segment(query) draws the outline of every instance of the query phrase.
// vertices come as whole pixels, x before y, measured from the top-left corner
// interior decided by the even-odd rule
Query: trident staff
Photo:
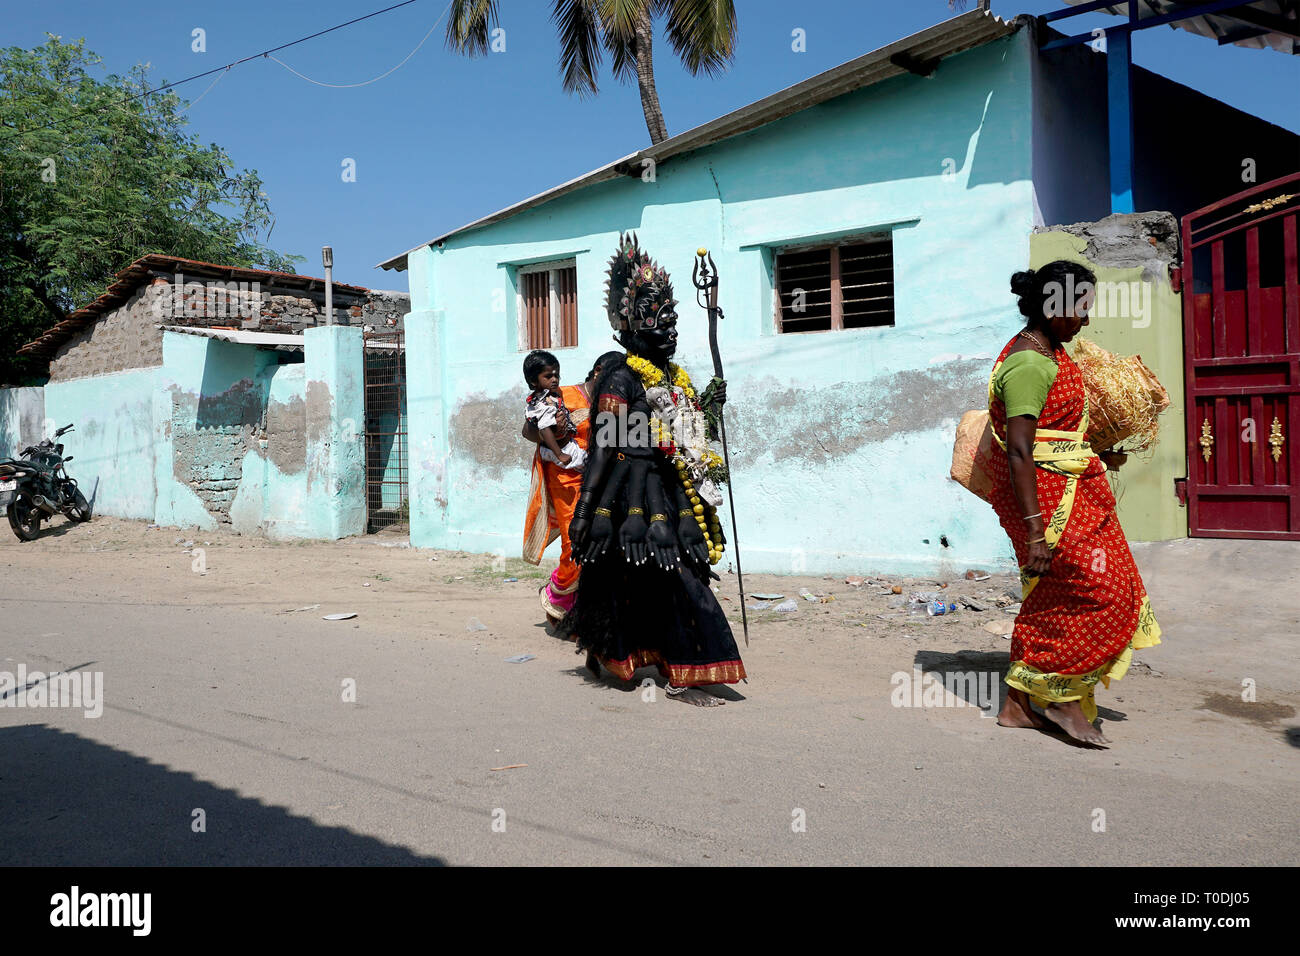
[[[693,283],[697,291],[697,303],[708,312],[709,339],[715,378],[719,382],[725,382],[717,337],[718,320],[724,318],[723,310],[718,306],[718,271],[709,251],[702,247],[697,250],[697,255],[692,274]],[[740,594],[740,601],[745,644],[749,645],[747,617],[734,504],[734,482],[731,470],[726,434],[724,405],[718,412],[719,436],[722,444],[724,464],[728,475],[728,499],[732,523],[732,542]]]

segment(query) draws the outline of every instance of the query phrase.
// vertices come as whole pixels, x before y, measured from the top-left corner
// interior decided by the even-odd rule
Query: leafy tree
[[[275,221],[256,171],[234,171],[229,155],[217,144],[204,145],[185,131],[184,102],[172,92],[148,93],[147,66],[138,66],[127,76],[110,75],[101,80],[90,74],[102,61],[79,41],[69,44],[50,34],[43,47],[0,49],[0,384],[16,384],[42,374],[43,363],[13,355],[17,348],[102,293],[112,275],[145,253],[155,252],[230,265],[290,271],[301,257],[281,255],[263,244]]]
[[[662,17],[669,42],[687,70],[696,77],[701,73],[712,76],[722,72],[733,59],[736,37],[736,18],[733,0],[553,0],[552,15],[561,45],[560,63],[565,91],[581,96],[598,93],[597,78],[604,51],[610,54],[614,76],[623,82],[636,78],[651,142],[657,145],[668,136],[654,81],[652,45],[654,17]],[[490,48],[492,31],[498,24],[497,0],[453,0],[446,33],[447,45],[453,50],[472,56],[484,55]]]

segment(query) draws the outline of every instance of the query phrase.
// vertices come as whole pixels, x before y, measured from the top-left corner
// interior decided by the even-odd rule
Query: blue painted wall
[[[945,60],[932,78],[903,77],[839,98],[744,135],[662,164],[651,184],[632,178],[600,184],[409,256],[413,312],[407,317],[412,455],[412,542],[417,545],[515,553],[520,545],[531,448],[519,438],[524,392],[515,303],[516,266],[553,258],[577,259],[580,346],[557,351],[566,383],[579,381],[595,357],[612,346],[604,308],[605,268],[621,230],[636,229],[642,243],[675,278],[682,317],[678,360],[702,383],[710,371],[706,318],[690,296],[690,268],[696,246],[712,249],[723,278],[720,341],[729,383],[729,435],[737,485],[736,506],[747,569],[769,571],[934,570],[1010,564],[1010,549],[990,509],[947,479],[954,427],[964,410],[983,406],[991,360],[1020,323],[1007,287],[1009,274],[1025,266],[1033,223],[1030,50],[1025,32]],[[868,232],[890,231],[895,245],[896,327],[793,335],[776,334],[772,303],[771,257],[781,246]]]
[[[0,457],[18,457],[22,448],[35,443],[47,437],[61,425],[49,426],[45,415],[44,394],[43,387],[26,387],[0,388]]]
[[[162,366],[46,385],[46,417],[78,425],[65,444],[75,459],[69,470],[94,499],[97,513],[151,520],[165,526],[211,529],[224,525],[236,531],[288,538],[335,538],[364,531],[361,331],[338,326],[307,331],[305,362],[277,352],[180,333],[164,332]]]
[[[273,365],[260,370],[257,381],[266,398],[268,426],[242,460],[242,476],[230,512],[233,527],[242,532],[260,530],[273,538],[312,538],[313,525],[308,508],[305,449],[306,431],[306,373],[304,363],[289,365]]]
[[[46,417],[63,425],[74,423],[77,431],[64,436],[65,454],[75,456],[67,468],[93,505],[95,513],[127,518],[152,519],[154,514],[157,443],[154,426],[154,400],[157,369],[149,368],[45,385]]]

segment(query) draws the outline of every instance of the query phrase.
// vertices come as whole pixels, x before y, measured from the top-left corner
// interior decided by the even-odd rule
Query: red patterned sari
[[[1132,649],[1159,645],[1161,634],[1118,519],[1105,468],[1085,440],[1089,413],[1080,371],[1063,348],[1054,353],[1059,369],[1036,425],[1035,454],[1038,500],[1053,561],[1047,574],[1038,578],[1022,575],[1023,603],[1014,627],[1007,684],[1026,693],[1040,705],[1078,700],[1088,721],[1096,720],[1095,685],[1121,678],[1130,666]],[[988,468],[994,484],[991,502],[1023,568],[1027,559],[1029,535],[1014,494],[1006,450],[1006,407],[994,394],[990,378],[989,406],[994,442]],[[1016,342],[1014,337],[1001,352],[994,368],[994,376]]]

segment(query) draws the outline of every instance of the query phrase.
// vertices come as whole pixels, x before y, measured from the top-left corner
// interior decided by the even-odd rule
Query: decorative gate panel
[[[1300,437],[1295,434],[1300,421],[1300,279],[1297,219],[1300,209],[1300,173],[1253,188],[1188,215],[1182,221],[1187,409],[1189,534],[1204,537],[1244,537],[1300,540]]]

